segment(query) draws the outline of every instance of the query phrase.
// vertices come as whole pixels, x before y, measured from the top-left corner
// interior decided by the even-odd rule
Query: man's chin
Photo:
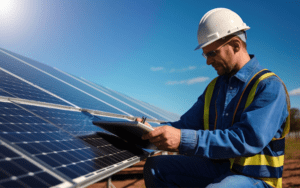
[[[216,70],[217,74],[220,76],[224,75],[224,72],[219,70]]]

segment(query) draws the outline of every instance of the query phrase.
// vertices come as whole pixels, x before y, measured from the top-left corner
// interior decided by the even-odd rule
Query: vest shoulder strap
[[[236,116],[237,111],[243,111],[246,107],[246,102],[248,106],[247,107],[250,105],[254,98],[255,92],[258,84],[261,80],[260,79],[263,75],[267,74],[271,76],[270,74],[272,74],[271,71],[267,70],[268,69],[263,69],[255,74],[250,80],[247,84],[242,93],[240,97],[234,113],[232,121],[232,125],[236,122],[240,121],[239,120],[239,117]],[[243,99],[247,99],[248,100],[243,100]],[[273,74],[275,75],[274,72]],[[265,76],[264,78],[266,78]]]
[[[207,87],[205,94],[204,109],[203,120],[204,130],[209,130],[209,110],[210,104],[214,89],[215,85],[217,81],[218,77],[215,78],[211,81]]]
[[[254,75],[248,83],[243,92],[236,107],[233,117],[232,124],[233,125],[234,123],[239,121],[238,117],[236,115],[237,111],[241,110],[243,111],[244,110],[253,102],[257,88],[259,82],[263,80],[272,76],[276,76],[280,80],[284,87],[285,88],[287,105],[289,114],[286,120],[285,126],[282,135],[280,139],[284,138],[288,133],[290,128],[290,101],[287,89],[285,85],[281,79],[275,74],[267,69],[263,69]],[[274,138],[271,140],[279,140],[275,138]],[[243,100],[243,99],[247,99],[248,100]]]

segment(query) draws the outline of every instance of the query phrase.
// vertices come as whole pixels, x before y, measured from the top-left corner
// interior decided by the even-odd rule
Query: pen
[[[142,120],[143,125],[144,124],[147,118],[148,117],[144,117],[143,115]]]

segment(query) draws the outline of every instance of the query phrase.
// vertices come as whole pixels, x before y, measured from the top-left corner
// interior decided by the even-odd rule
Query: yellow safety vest
[[[290,115],[286,119],[285,126],[281,138],[273,138],[271,142],[259,153],[253,156],[243,157],[238,157],[229,159],[231,163],[231,170],[234,172],[262,180],[273,187],[282,187],[282,172],[284,161],[284,155],[276,156],[275,151],[282,151],[284,154],[285,143],[285,137],[288,133],[290,128]],[[284,86],[286,94],[287,105],[289,114],[290,114],[290,103],[288,92],[285,85],[279,77],[265,68],[254,75],[251,79],[247,84],[241,95],[233,116],[232,125],[236,122],[238,122],[240,117],[236,116],[236,113],[245,109],[251,104],[254,98],[258,84],[261,81],[272,76],[277,76]],[[217,82],[218,76],[209,84],[206,90],[205,94],[204,109],[203,120],[204,126],[204,130],[209,130],[209,119],[210,105],[211,99],[213,95],[216,82]],[[217,117],[217,113],[216,115],[214,125],[214,129],[216,129]],[[247,100],[242,100],[242,98],[247,98]],[[214,111],[216,108],[214,105]]]

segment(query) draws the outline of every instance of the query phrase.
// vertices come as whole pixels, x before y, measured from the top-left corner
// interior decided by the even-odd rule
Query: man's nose
[[[208,56],[206,60],[206,64],[209,65],[211,65],[213,61],[213,57],[209,56]]]

